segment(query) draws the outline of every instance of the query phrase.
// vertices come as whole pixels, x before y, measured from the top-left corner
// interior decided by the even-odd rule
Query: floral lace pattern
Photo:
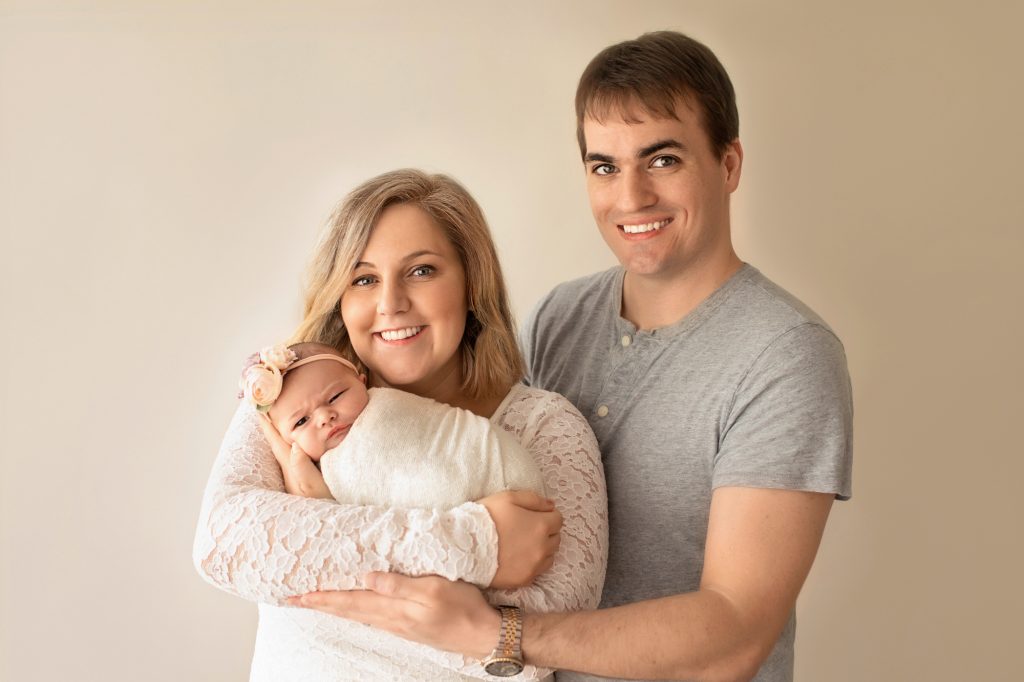
[[[239,596],[262,603],[251,680],[490,679],[477,661],[404,641],[384,632],[314,611],[279,606],[286,597],[311,591],[360,588],[362,576],[371,571],[394,571],[409,575],[433,574],[487,586],[497,570],[497,535],[487,510],[472,501],[446,511],[353,506],[285,494],[280,469],[259,429],[256,411],[243,404],[232,420],[208,482],[196,535],[193,558],[198,571],[208,582]],[[491,603],[515,603],[530,611],[557,611],[595,608],[600,600],[607,554],[607,516],[605,483],[596,441],[585,419],[562,396],[517,384],[491,421],[516,437],[537,460],[549,492],[564,517],[561,542],[553,567],[529,586],[515,590],[487,590],[485,594]],[[519,679],[543,679],[550,671],[528,666]]]

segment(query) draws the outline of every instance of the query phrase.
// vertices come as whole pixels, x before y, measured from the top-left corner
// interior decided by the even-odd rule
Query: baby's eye
[[[297,421],[293,427],[293,430],[301,427],[307,423],[308,419],[308,417],[302,417]]]
[[[344,393],[344,391],[340,392],[339,392],[332,397],[330,398],[329,403],[332,403]]]

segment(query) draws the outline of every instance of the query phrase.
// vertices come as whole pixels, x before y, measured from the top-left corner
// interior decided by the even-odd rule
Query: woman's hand
[[[489,587],[503,589],[521,587],[529,584],[539,575],[552,566],[555,554],[559,546],[562,517],[553,502],[529,491],[503,491],[478,500],[488,511],[495,525],[498,536],[498,569]]]
[[[297,444],[289,445],[281,436],[268,417],[260,413],[260,425],[264,435],[270,444],[276,460],[281,468],[284,479],[286,493],[312,498],[333,499],[321,473],[312,460]]]

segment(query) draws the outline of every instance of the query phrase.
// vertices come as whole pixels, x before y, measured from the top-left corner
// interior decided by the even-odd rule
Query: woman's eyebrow
[[[402,262],[415,259],[425,255],[431,255],[439,257],[443,257],[439,253],[425,249],[413,252],[401,258]],[[371,268],[377,267],[372,262],[366,261],[360,261],[355,264],[354,268],[366,267]]]

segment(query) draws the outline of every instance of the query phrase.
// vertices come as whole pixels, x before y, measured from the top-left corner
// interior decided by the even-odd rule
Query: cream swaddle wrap
[[[340,445],[324,454],[320,461],[323,477],[332,494],[339,502],[358,505],[383,505],[408,508],[449,508],[507,489],[531,490],[545,496],[541,474],[533,458],[516,439],[488,420],[468,411],[395,389],[375,388],[369,391],[369,403],[353,424],[348,435]]]

